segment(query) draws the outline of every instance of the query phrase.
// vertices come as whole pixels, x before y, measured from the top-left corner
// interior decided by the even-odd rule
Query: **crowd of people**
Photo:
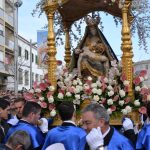
[[[124,118],[122,121],[122,127],[124,130],[119,130],[109,124],[110,117],[107,112],[105,108],[100,105],[96,103],[89,104],[83,109],[81,113],[81,117],[82,125],[78,126],[75,124],[76,120],[76,111],[72,102],[64,101],[58,106],[57,111],[63,123],[59,126],[53,127],[49,123],[48,118],[41,118],[41,112],[42,108],[38,103],[29,101],[27,103],[24,98],[20,95],[16,97],[12,95],[6,95],[2,94],[0,98],[0,150],[54,150],[52,149],[59,150],[150,150],[150,126],[149,122],[150,114],[150,102],[147,103],[147,116],[141,117],[143,125],[138,132],[134,127],[134,122],[129,118]]]

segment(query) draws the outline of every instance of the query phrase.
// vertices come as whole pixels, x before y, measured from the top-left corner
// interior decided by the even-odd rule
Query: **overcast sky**
[[[23,5],[20,7],[18,13],[19,11],[18,22],[19,22],[18,26],[18,30],[19,34],[28,40],[32,39],[32,40],[34,43],[37,39],[37,30],[43,29],[44,25],[47,24],[47,20],[45,14],[43,14],[39,19],[37,14],[35,17],[32,17],[31,13],[32,11],[35,7],[36,2],[40,1],[38,0],[23,0]],[[105,16],[105,14],[103,18],[102,19],[104,27],[103,33],[111,46],[115,53],[120,60],[122,53],[120,49],[121,43],[121,25],[120,27],[116,27],[111,16]],[[137,36],[136,34],[134,39],[133,37],[132,39],[134,56],[133,61],[138,61],[150,59],[150,54],[146,54],[143,50],[139,50]],[[64,50],[64,48],[62,47],[58,47],[57,59],[59,59],[63,60]],[[84,32],[84,28],[83,26],[83,30]]]

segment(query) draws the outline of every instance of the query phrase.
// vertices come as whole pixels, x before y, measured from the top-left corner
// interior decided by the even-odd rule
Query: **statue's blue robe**
[[[107,144],[107,149],[110,150],[134,150],[133,143],[132,145],[131,141],[122,135],[115,129],[114,130],[114,131],[108,145]]]
[[[73,125],[73,123],[71,126],[71,123],[63,123],[65,124],[69,124],[67,125],[63,125],[56,127],[49,131],[46,137],[45,142],[43,146],[42,150],[44,150],[50,145],[56,143],[63,143],[65,147],[66,150],[84,150],[85,145],[86,141],[86,132],[82,129]]]
[[[136,145],[136,149],[141,149],[150,150],[150,124],[146,125],[145,125],[139,133],[138,136]]]
[[[27,132],[30,136],[31,138],[32,148],[36,148],[41,147],[44,142],[44,138],[42,133],[39,128],[27,122],[20,120],[17,125],[12,126],[9,130],[6,136],[5,141],[6,142],[10,135],[16,131],[18,130],[22,130]]]

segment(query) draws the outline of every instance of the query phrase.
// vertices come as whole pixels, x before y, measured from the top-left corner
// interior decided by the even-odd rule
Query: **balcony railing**
[[[9,49],[13,50],[14,48],[14,41],[13,41],[6,37],[5,40],[5,44]]]
[[[13,17],[9,15],[5,12],[5,20],[9,25],[14,26],[13,23]]]

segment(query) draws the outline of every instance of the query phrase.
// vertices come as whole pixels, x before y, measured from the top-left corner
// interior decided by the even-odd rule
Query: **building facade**
[[[15,53],[14,49],[16,48],[18,53],[18,68],[17,66],[18,73],[17,71],[18,77],[18,90],[22,90],[23,88],[30,89],[31,85],[34,81],[38,81],[42,78],[44,73],[43,69],[40,69],[38,65],[38,58],[37,47],[32,45],[31,42],[18,35],[17,38],[18,38],[17,47],[15,42],[16,26],[16,15],[16,9],[14,5],[15,0],[0,0],[0,90],[14,90],[14,83],[15,67],[14,63],[15,59]],[[32,80],[29,79],[33,78],[32,79]],[[32,67],[31,69],[29,68]]]
[[[134,63],[134,70],[135,74],[139,74],[141,70],[147,70],[147,80],[144,81],[144,84],[149,87],[150,87],[150,60],[143,60],[145,61],[141,61]]]

